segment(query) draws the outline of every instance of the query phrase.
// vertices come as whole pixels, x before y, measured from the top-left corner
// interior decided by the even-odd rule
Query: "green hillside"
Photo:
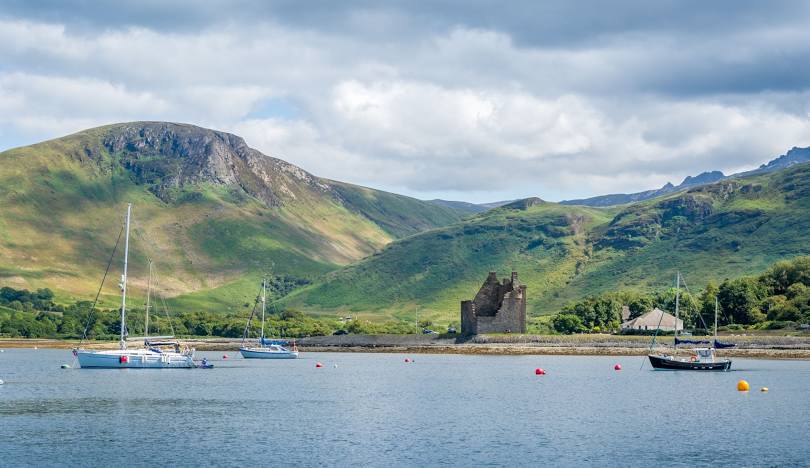
[[[456,312],[459,299],[473,296],[488,271],[497,270],[505,274],[511,267],[520,271],[521,279],[531,285],[530,308],[539,309],[545,297],[563,288],[587,260],[589,246],[588,235],[593,229],[610,221],[610,211],[583,207],[569,207],[531,199],[491,210],[459,223],[413,236],[394,243],[368,258],[329,275],[322,281],[286,298],[287,303],[313,311],[332,312],[335,308],[367,314],[392,314],[403,318],[414,315],[415,307],[419,305],[426,317],[446,318]]]
[[[591,294],[620,289],[652,290],[667,287],[679,268],[694,288],[702,286],[706,281],[760,272],[777,260],[810,253],[810,165],[801,165],[778,172],[701,186],[621,208],[604,209],[546,203],[533,199],[513,203],[444,228],[428,231],[393,243],[369,258],[329,274],[321,281],[290,295],[285,302],[315,312],[352,311],[357,314],[412,317],[417,304],[422,310],[420,315],[444,322],[458,320],[458,301],[472,297],[490,269],[506,275],[513,268],[519,271],[521,280],[528,284],[530,314],[537,315],[557,312],[565,304]]]
[[[87,299],[95,292],[122,223],[126,202],[133,203],[130,283],[135,297],[145,288],[147,258],[152,258],[160,275],[160,290],[180,305],[218,309],[252,299],[256,278],[266,271],[310,281],[321,274],[367,256],[397,238],[461,220],[464,213],[411,198],[318,178],[295,166],[250,149],[240,137],[192,126],[157,122],[138,122],[96,128],[55,140],[0,153],[0,284],[27,288],[50,287],[63,296]],[[118,269],[114,269],[104,295],[115,296]]]

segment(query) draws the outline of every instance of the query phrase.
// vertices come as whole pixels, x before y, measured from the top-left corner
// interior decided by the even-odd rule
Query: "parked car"
[[[347,335],[349,331],[341,329],[339,330],[337,330],[332,334],[337,336],[342,335]]]
[[[424,334],[437,334],[439,333],[433,330],[427,329],[423,329],[422,332]]]
[[[453,327],[448,327],[447,329],[447,333],[449,334],[453,334],[457,333],[457,330]]]

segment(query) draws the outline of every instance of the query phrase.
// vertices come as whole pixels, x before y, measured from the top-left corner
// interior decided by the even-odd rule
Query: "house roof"
[[[638,328],[655,329],[659,327],[663,329],[675,329],[675,324],[676,320],[674,316],[657,308],[656,308],[632,320],[622,323],[622,328]],[[677,319],[678,329],[683,329],[683,320]]]

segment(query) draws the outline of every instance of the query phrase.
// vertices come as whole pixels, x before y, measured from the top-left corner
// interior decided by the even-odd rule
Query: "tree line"
[[[779,261],[760,275],[725,280],[721,283],[709,282],[705,288],[693,294],[681,289],[679,315],[684,321],[684,328],[700,330],[712,328],[714,321],[715,299],[719,308],[718,325],[732,328],[779,329],[795,327],[810,323],[810,257],[798,257],[791,260]],[[676,292],[675,287],[663,291],[646,293],[634,291],[619,291],[588,297],[582,301],[565,306],[552,320],[553,329],[561,333],[600,332],[619,330],[623,305],[629,307],[631,320],[657,307],[667,312],[674,313]]]
[[[4,286],[0,291],[0,337],[80,339],[115,340],[120,336],[120,309],[98,308],[93,309],[91,301],[79,301],[68,304],[54,303],[54,293],[48,289],[40,289],[34,292]],[[240,338],[244,335],[249,311],[238,314],[226,314],[201,311],[170,313],[164,309],[151,309],[149,321],[149,330],[144,330],[145,312],[143,308],[127,308],[127,332],[130,337],[139,336],[172,335],[180,337],[209,337]],[[400,321],[392,321],[381,323],[359,320],[342,321],[331,318],[316,318],[292,308],[274,310],[266,316],[265,336],[295,338],[328,335],[339,329],[358,334],[396,334],[413,333],[413,324]],[[254,315],[248,330],[248,337],[253,338],[260,336],[260,318]]]

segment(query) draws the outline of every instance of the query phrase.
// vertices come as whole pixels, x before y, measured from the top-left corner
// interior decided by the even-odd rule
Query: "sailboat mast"
[[[715,307],[714,328],[714,339],[716,345],[717,339],[717,331],[718,311],[718,300],[716,296],[715,299]]]
[[[121,312],[120,336],[119,349],[126,349],[125,330],[126,308],[127,273],[128,263],[128,248],[130,228],[131,206],[130,202],[127,207],[126,224],[126,231],[124,255],[124,259],[123,272],[121,280],[122,299]]]
[[[262,312],[261,335],[261,340],[260,344],[263,345],[265,336],[265,319],[266,297],[266,278],[263,278],[262,289]]]
[[[675,329],[674,333],[675,341],[675,347],[677,347],[678,326],[679,314],[679,303],[680,281],[680,275],[678,270],[676,278],[676,296],[675,319],[675,323],[674,327]]]
[[[147,292],[147,297],[145,309],[145,317],[144,332],[144,336],[149,336],[149,312],[151,295],[152,279],[152,260],[150,259],[148,264],[149,266],[149,274]]]

